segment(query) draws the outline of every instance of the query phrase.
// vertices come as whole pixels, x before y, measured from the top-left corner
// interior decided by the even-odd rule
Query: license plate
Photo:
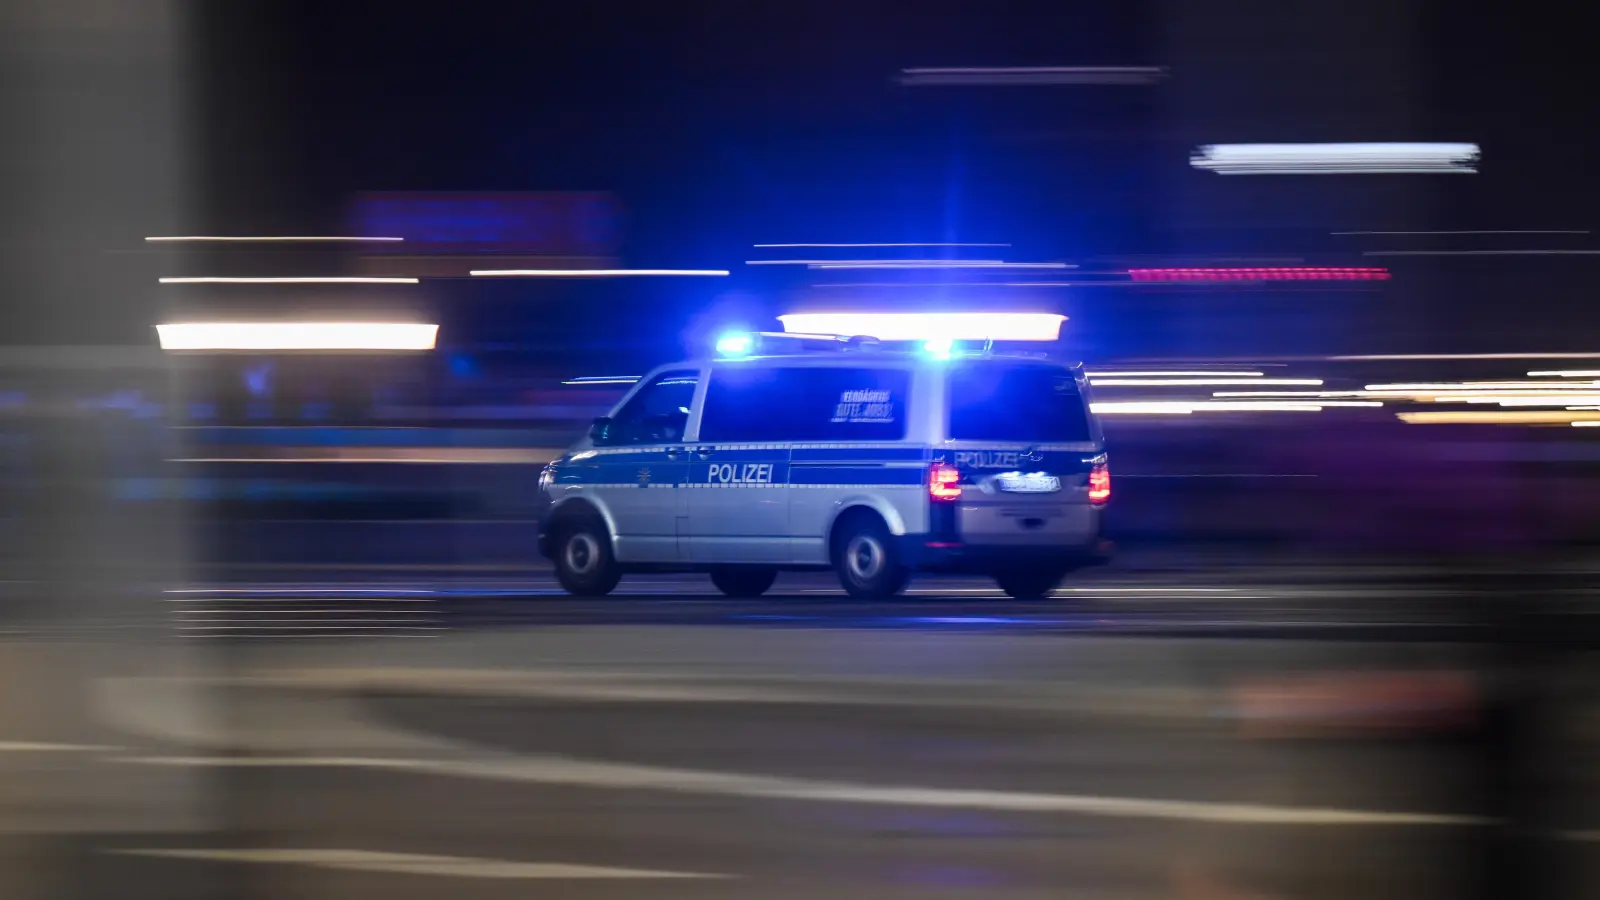
[[[997,485],[1001,491],[1013,493],[1047,493],[1056,492],[1061,489],[1061,482],[1057,476],[1040,473],[1008,473],[997,476]]]

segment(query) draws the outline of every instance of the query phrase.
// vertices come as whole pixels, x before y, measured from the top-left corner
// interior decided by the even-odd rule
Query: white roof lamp
[[[883,341],[912,341],[937,342],[944,347],[956,341],[973,342],[994,342],[1009,341],[1046,342],[1059,340],[1061,325],[1067,317],[1059,314],[1037,313],[794,313],[778,317],[786,333],[829,334],[873,337]]]

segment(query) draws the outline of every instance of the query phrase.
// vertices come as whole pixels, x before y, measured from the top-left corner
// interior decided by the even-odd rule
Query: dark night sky
[[[201,4],[200,113],[211,216],[263,229],[335,228],[346,195],[359,190],[611,190],[627,208],[625,264],[734,267],[754,241],[999,240],[1016,243],[1015,258],[1200,252],[1342,254],[1359,264],[1359,247],[1328,237],[1332,229],[1586,228],[1596,181],[1589,167],[1585,95],[1596,71],[1581,30],[1556,21],[1474,17],[1458,4],[1205,2],[873,2],[715,3],[299,2]],[[1476,140],[1485,150],[1480,176],[1227,180],[1186,169],[1189,148],[1207,140]],[[1484,272],[1473,262],[1417,271],[1415,297],[1390,292],[1413,313],[1404,342],[1460,304],[1492,331],[1504,292],[1539,278],[1554,312],[1566,309],[1588,280],[1586,260],[1528,267],[1524,259]],[[1174,80],[1158,88],[906,89],[892,83],[898,68],[921,65],[1167,65]]]

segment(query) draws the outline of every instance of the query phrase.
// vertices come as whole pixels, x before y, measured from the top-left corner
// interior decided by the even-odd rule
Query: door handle
[[[665,454],[668,460],[677,461],[684,452],[683,448],[675,447],[670,447],[666,449]]]
[[[708,447],[702,447],[696,449],[695,453],[700,460],[707,460],[712,454],[714,448]]]

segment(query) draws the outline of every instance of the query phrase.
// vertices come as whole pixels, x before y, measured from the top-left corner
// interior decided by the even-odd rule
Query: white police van
[[[740,356],[666,365],[642,378],[609,416],[596,420],[588,435],[541,473],[540,547],[569,593],[588,596],[608,594],[626,572],[708,572],[716,587],[730,596],[756,596],[770,588],[780,570],[834,568],[845,591],[857,598],[882,598],[898,593],[914,570],[990,574],[1011,597],[1036,598],[1048,594],[1068,572],[1106,559],[1099,519],[1111,492],[1102,432],[1089,407],[1089,389],[1082,368],[1032,356],[993,352],[962,353],[929,343],[939,353],[900,352],[872,339],[764,334],[740,339],[730,345]]]

